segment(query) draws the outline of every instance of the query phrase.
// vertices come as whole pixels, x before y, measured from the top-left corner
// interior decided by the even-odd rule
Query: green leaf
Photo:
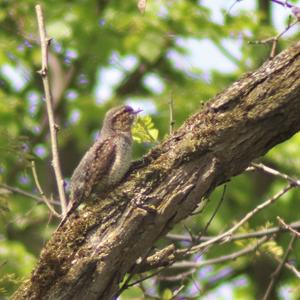
[[[158,129],[156,129],[151,117],[149,116],[145,116],[141,117],[138,117],[132,129],[133,140],[134,139],[137,143],[149,142],[153,143],[157,141],[159,132]]]
[[[162,298],[164,300],[168,300],[172,299],[173,295],[172,291],[169,289],[165,289],[163,293]]]
[[[272,240],[273,241],[269,241],[262,245],[261,250],[269,253],[275,256],[280,257],[283,255],[283,250],[281,246],[276,243],[276,242]]]

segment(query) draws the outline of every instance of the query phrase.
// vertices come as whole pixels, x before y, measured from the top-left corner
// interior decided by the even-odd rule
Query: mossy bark
[[[42,251],[39,261],[31,277],[21,286],[12,299],[112,299],[118,289],[118,284],[132,268],[138,258],[147,256],[154,243],[167,232],[172,226],[188,216],[215,187],[243,171],[253,159],[260,157],[275,145],[289,138],[300,129],[300,42],[285,51],[253,73],[247,74],[241,79],[204,106],[201,111],[192,116],[172,135],[153,149],[140,161],[134,165],[125,180],[111,192],[98,197],[97,201],[87,204],[84,210],[72,216],[68,222],[54,234]]]

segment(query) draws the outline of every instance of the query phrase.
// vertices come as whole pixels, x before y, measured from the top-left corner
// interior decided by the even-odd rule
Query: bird
[[[121,181],[128,170],[131,162],[132,152],[132,136],[131,132],[132,126],[137,115],[141,110],[135,110],[128,105],[122,105],[111,109],[106,113],[100,133],[99,137],[85,154],[71,176],[70,185],[70,194],[69,201],[66,212],[58,227],[59,228],[63,225],[72,213],[76,210],[79,205],[85,201],[94,193],[98,194],[107,190]]]

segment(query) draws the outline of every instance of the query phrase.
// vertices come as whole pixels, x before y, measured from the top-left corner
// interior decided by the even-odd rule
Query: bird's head
[[[111,109],[106,113],[103,125],[103,129],[115,132],[130,132],[131,128],[136,116],[141,110],[136,110],[136,111],[131,107],[127,105],[123,105],[125,106],[119,106]]]

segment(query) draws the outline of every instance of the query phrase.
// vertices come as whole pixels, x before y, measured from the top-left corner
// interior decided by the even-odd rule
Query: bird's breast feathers
[[[110,180],[109,185],[113,185],[119,182],[124,176],[128,170],[131,162],[132,154],[132,141],[130,136],[123,137],[119,138],[117,142],[116,143],[116,154],[114,163],[110,171],[109,178]]]

